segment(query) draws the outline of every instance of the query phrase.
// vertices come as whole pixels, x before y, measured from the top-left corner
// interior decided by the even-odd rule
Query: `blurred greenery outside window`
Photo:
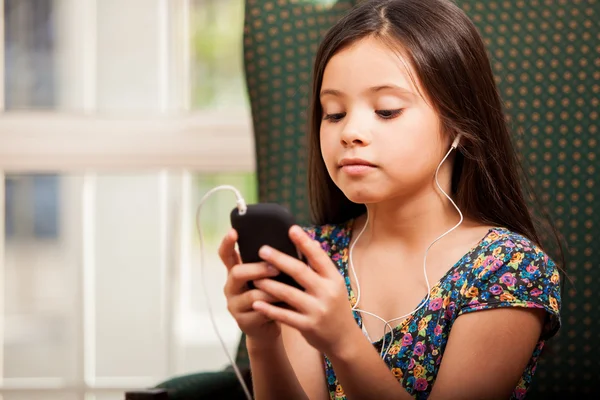
[[[244,14],[244,1],[236,0],[221,0],[217,1],[195,0],[191,18],[192,41],[192,109],[216,109],[225,111],[249,108],[249,103],[243,70],[243,45],[242,41]],[[256,202],[257,190],[256,175],[254,171],[235,175],[225,173],[195,177],[195,184],[200,193],[205,193],[213,187],[224,184],[232,184],[238,188],[246,198],[247,203]],[[211,198],[203,215],[203,225],[208,243],[219,241],[222,233],[217,227],[223,225],[222,219],[216,220],[213,203],[218,200]]]

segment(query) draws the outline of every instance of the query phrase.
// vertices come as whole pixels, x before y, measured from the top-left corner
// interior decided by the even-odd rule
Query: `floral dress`
[[[546,310],[547,316],[542,334],[520,379],[512,394],[511,399],[523,399],[528,389],[545,341],[554,335],[560,327],[560,294],[559,275],[556,265],[543,251],[528,239],[505,228],[495,228],[490,230],[480,242],[460,259],[431,289],[427,303],[372,345],[382,354],[387,350],[384,360],[394,375],[406,390],[417,399],[427,399],[434,384],[453,322],[462,314],[488,309],[508,307],[539,308]],[[356,299],[350,284],[348,269],[349,246],[353,220],[344,224],[313,227],[306,230],[314,239],[318,240],[344,276],[351,304],[355,304]],[[325,369],[330,398],[336,400],[346,398],[330,361],[325,357]],[[355,321],[362,329],[362,320],[359,312],[354,312]]]

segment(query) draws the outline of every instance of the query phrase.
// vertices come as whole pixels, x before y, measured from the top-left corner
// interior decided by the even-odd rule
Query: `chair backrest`
[[[464,9],[478,27],[486,42],[499,87],[514,129],[514,139],[529,176],[545,208],[555,219],[556,224],[568,244],[566,269],[573,282],[565,284],[562,313],[563,327],[541,358],[530,398],[543,398],[551,393],[569,397],[593,392],[597,384],[591,371],[598,368],[600,350],[594,332],[600,331],[600,309],[592,300],[595,287],[600,281],[599,247],[593,245],[600,237],[598,174],[600,166],[597,144],[600,76],[599,11],[595,0],[517,0],[511,1],[457,0],[458,4]],[[301,224],[309,221],[306,185],[306,155],[305,136],[312,64],[319,41],[325,31],[358,1],[247,0],[244,39],[245,68],[254,124],[260,201],[278,202],[290,208]],[[555,253],[549,233],[544,231],[550,253]],[[244,360],[245,350],[242,340],[239,360]]]
[[[558,335],[548,343],[548,349],[541,357],[529,398],[545,398],[550,394],[568,398],[599,392],[593,371],[598,371],[600,346],[591,342],[600,329],[600,308],[591,300],[600,279],[599,247],[593,243],[600,238],[600,194],[598,176],[600,172],[600,160],[597,144],[600,83],[600,31],[598,21],[600,10],[594,1],[535,0],[527,1],[501,1],[461,0],[457,1],[475,23],[485,40],[502,97],[506,104],[513,128],[515,142],[531,183],[543,206],[551,216],[567,244],[565,269],[572,281],[565,280],[561,313],[563,325]],[[556,247],[549,231],[543,231],[546,247],[551,254],[556,255]]]

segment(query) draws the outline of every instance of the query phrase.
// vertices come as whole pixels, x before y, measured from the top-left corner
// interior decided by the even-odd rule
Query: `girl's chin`
[[[369,187],[364,184],[360,185],[350,185],[341,188],[343,193],[351,202],[359,204],[372,204],[385,203],[389,201],[397,202],[398,201],[405,201],[411,194],[416,192],[416,190],[411,192],[409,191],[399,190],[395,192],[381,191],[381,185],[378,187]]]
[[[359,204],[368,204],[382,202],[380,201],[384,200],[381,196],[371,192],[366,191],[364,190],[347,190],[343,191],[345,195],[351,202]]]

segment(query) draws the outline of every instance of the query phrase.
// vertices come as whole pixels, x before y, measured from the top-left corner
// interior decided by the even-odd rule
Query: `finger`
[[[299,226],[295,225],[290,228],[289,233],[290,238],[297,247],[300,252],[305,256],[309,264],[315,272],[319,275],[327,277],[331,277],[339,275],[339,271],[332,265],[332,261],[327,253],[324,251],[319,242],[313,239]]]
[[[241,330],[244,331],[248,328],[254,327],[268,323],[275,323],[275,321],[269,318],[260,312],[256,311],[252,309],[251,311],[240,314],[236,317],[236,321]]]
[[[272,297],[287,304],[300,312],[306,312],[310,310],[315,309],[318,305],[315,298],[309,294],[299,289],[283,283],[270,279],[261,279],[254,282],[255,286]]]
[[[239,254],[235,249],[235,244],[237,240],[237,232],[232,228],[225,236],[220,245],[218,251],[219,256],[222,261],[225,265],[229,271],[234,265],[242,263]]]
[[[253,310],[252,305],[255,301],[262,301],[268,303],[275,303],[280,301],[269,294],[261,290],[257,289],[253,289],[245,292],[237,296],[232,297],[229,301],[227,306],[229,312],[233,315],[239,315]]]
[[[247,282],[279,275],[280,271],[267,263],[261,262],[262,263],[238,264],[234,265],[229,271],[229,275],[226,283],[225,294],[234,295],[246,291]]]
[[[299,260],[298,259],[269,246],[262,246],[259,251],[259,257],[282,272],[290,276],[304,288],[308,290],[313,288],[317,283],[318,275],[307,266],[307,264]]]
[[[263,315],[266,319],[280,322],[298,330],[303,331],[307,329],[309,324],[307,317],[295,311],[286,309],[261,301],[257,301],[253,303],[253,309]]]

